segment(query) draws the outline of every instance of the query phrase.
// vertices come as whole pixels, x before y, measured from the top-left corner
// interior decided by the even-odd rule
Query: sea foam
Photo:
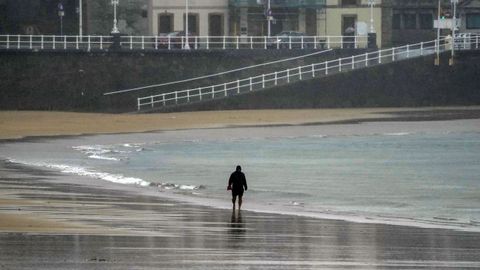
[[[29,166],[40,167],[50,169],[64,173],[69,174],[88,177],[107,181],[115,183],[136,185],[143,186],[150,186],[151,183],[142,179],[134,177],[129,177],[119,174],[115,174],[103,172],[100,172],[82,167],[62,164],[58,164],[39,162],[29,162],[11,159],[6,159],[10,162]]]

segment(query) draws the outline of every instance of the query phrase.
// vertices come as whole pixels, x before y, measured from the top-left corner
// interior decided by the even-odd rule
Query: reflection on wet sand
[[[242,239],[246,232],[245,229],[245,225],[243,220],[241,211],[237,211],[233,210],[232,212],[229,231],[228,229],[229,234],[233,240],[238,240]]]
[[[61,221],[64,225],[81,224],[70,230],[60,227],[50,230],[22,233],[0,227],[0,269],[193,269],[343,269],[347,268],[364,269],[453,269],[480,268],[480,234],[445,230],[356,223],[283,215],[264,214],[245,211],[218,210],[165,200],[158,197],[142,196],[126,192],[41,180],[39,175],[34,171],[27,173],[21,169],[0,164],[0,194],[4,201],[0,203],[0,214],[11,214],[27,216],[32,218],[43,217],[52,222]],[[13,205],[14,199],[24,204]]]

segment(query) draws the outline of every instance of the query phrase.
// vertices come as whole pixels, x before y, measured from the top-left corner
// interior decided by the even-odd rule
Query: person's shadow
[[[242,215],[240,211],[236,212],[238,211],[233,210],[230,223],[230,227],[228,231],[229,235],[230,233],[231,238],[238,239],[242,239],[246,231],[245,228],[245,224],[243,218],[242,220]]]

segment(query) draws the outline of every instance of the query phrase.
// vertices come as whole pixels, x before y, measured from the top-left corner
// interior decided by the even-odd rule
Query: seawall
[[[316,62],[352,54],[354,51],[336,51],[287,63],[282,63],[253,69],[191,83],[133,92],[105,97],[103,93],[118,90],[184,79],[305,54],[305,51],[249,50],[236,51],[186,52],[181,51],[144,53],[132,52],[105,52],[101,53],[73,52],[64,53],[42,52],[20,52],[0,51],[0,110],[54,110],[77,111],[126,112],[136,111],[136,97],[145,95],[207,85]],[[480,104],[480,53],[476,52],[460,53],[456,66],[449,67],[445,55],[441,67],[434,67],[432,57],[408,60],[392,64],[340,74],[325,78],[305,81],[272,89],[221,100],[181,107],[174,110],[248,109],[261,108],[301,108],[346,107],[409,106],[451,105],[463,105]]]

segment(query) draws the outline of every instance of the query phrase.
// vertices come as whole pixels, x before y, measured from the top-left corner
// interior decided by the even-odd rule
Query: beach
[[[480,269],[480,233],[474,231],[388,224],[376,222],[354,222],[332,218],[327,219],[291,214],[283,214],[249,210],[247,197],[247,208],[239,212],[231,212],[228,195],[218,208],[187,201],[183,201],[153,189],[126,185],[34,167],[22,165],[3,160],[0,165],[0,269],[347,269]],[[359,127],[358,133],[382,132],[398,134],[403,130],[397,127],[411,121],[418,122],[409,126],[421,132],[438,131],[446,127],[453,132],[462,131],[477,132],[480,107],[450,107],[444,108],[399,109],[394,108],[273,111],[241,111],[132,115],[116,115],[50,112],[0,112],[0,136],[4,144],[28,143],[25,149],[33,151],[43,143],[61,146],[63,142],[55,143],[57,138],[69,137],[83,139],[82,134],[113,134],[95,137],[100,142],[116,138],[120,141],[135,134],[141,131],[146,139],[162,133],[163,138],[190,138],[194,135],[213,141],[240,132],[253,136],[271,136],[272,130],[284,132],[288,136],[301,134],[306,127],[326,125],[325,134],[343,134],[345,125],[355,128],[356,123],[386,122],[386,124],[370,124]]]

